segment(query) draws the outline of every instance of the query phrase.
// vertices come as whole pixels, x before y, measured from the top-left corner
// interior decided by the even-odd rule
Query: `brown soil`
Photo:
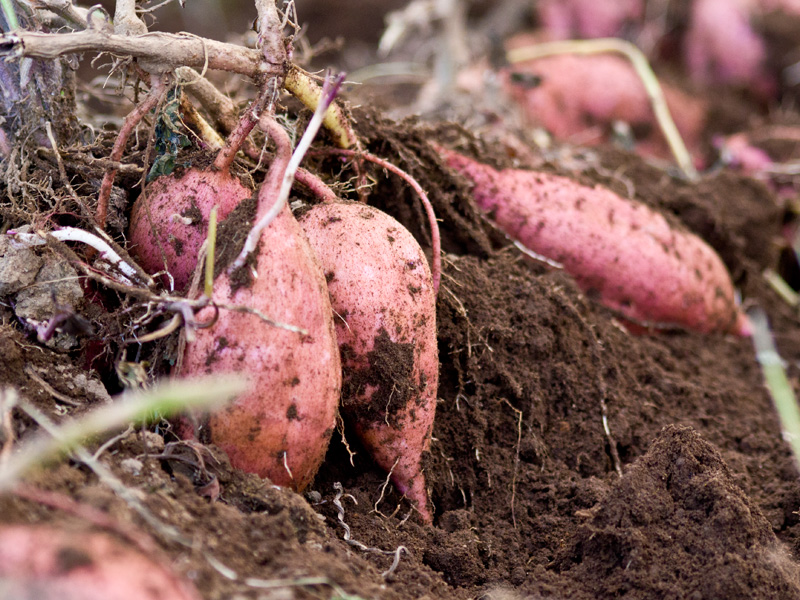
[[[608,311],[581,293],[569,275],[527,260],[484,219],[469,199],[467,183],[444,167],[429,140],[457,146],[499,166],[521,161],[506,146],[484,143],[455,125],[395,124],[364,111],[356,114],[368,149],[410,171],[429,193],[442,223],[444,272],[437,310],[441,372],[433,440],[424,465],[436,522],[425,527],[349,433],[335,434],[325,463],[304,497],[230,467],[222,451],[177,443],[166,422],[125,435],[103,453],[101,461],[138,494],[150,513],[176,532],[149,523],[85,466],[65,458],[30,476],[28,492],[0,496],[0,523],[69,522],[74,528],[108,528],[65,504],[69,498],[113,517],[116,537],[134,544],[129,528],[152,535],[161,551],[154,556],[193,582],[205,598],[328,598],[465,600],[471,598],[751,600],[800,598],[800,480],[748,339],[679,331],[633,336]],[[745,300],[766,309],[795,392],[800,388],[800,318],[762,279],[763,269],[776,266],[783,206],[762,183],[724,171],[690,185],[615,148],[601,146],[577,164],[563,155],[538,165],[643,200],[702,237],[721,254]],[[0,304],[0,380],[58,422],[106,400],[83,370],[85,357],[97,348],[59,355],[41,344]],[[368,166],[377,182],[368,202],[394,215],[428,248],[429,228],[414,194],[400,181]],[[157,373],[164,373],[175,356],[174,339],[143,351]],[[354,176],[336,159],[318,159],[312,166],[328,182]],[[24,440],[37,427],[18,409],[13,410],[14,434]],[[60,508],[45,491],[57,492]],[[219,259],[232,251],[222,244]]]

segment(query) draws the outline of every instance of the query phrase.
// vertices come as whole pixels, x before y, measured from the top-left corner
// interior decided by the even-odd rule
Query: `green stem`
[[[53,457],[70,450],[86,439],[124,426],[132,422],[143,422],[156,412],[165,417],[184,410],[206,409],[224,402],[245,391],[247,385],[245,380],[233,378],[206,377],[187,380],[165,382],[147,391],[127,393],[112,403],[93,410],[82,417],[60,425],[56,435],[41,434],[21,446],[6,463],[0,466],[0,493],[14,486],[25,473]]]
[[[761,308],[757,307],[748,311],[753,329],[753,339],[757,360],[761,366],[765,383],[775,405],[780,421],[784,440],[789,443],[795,459],[796,467],[800,468],[800,411],[790,382],[786,374],[782,360],[776,348],[766,315]]]
[[[214,206],[211,211],[209,217],[208,235],[207,240],[208,240],[205,263],[205,276],[204,287],[205,295],[210,299],[213,295],[214,272],[215,256],[215,246],[217,231],[217,206]]]
[[[4,33],[7,33],[19,29],[19,23],[17,19],[15,10],[13,5],[12,0],[0,0],[0,6],[2,6],[3,16],[4,14],[5,19],[9,26],[9,31]]]

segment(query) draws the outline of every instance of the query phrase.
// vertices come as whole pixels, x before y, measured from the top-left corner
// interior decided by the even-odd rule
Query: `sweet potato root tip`
[[[301,224],[326,273],[333,310],[344,318],[335,321],[337,340],[341,350],[344,375],[342,414],[380,467],[391,472],[396,487],[415,503],[424,520],[431,521],[420,458],[428,446],[434,417],[438,384],[438,353],[435,318],[435,293],[427,260],[413,236],[395,220],[375,208],[361,204],[327,203],[315,206],[301,217]]]
[[[732,282],[723,262],[710,247],[694,234],[673,228],[663,216],[641,203],[624,199],[604,188],[583,186],[565,177],[514,169],[499,171],[452,151],[440,148],[449,165],[473,182],[473,197],[477,205],[509,235],[533,251],[562,264],[584,290],[597,296],[604,304],[632,321],[660,326],[678,326],[703,332],[731,332],[746,336],[749,329],[746,318],[737,307]]]

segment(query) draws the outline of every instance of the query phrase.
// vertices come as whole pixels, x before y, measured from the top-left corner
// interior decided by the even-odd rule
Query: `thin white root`
[[[132,286],[134,281],[149,287],[155,284],[148,275],[145,279],[139,270],[128,263],[112,248],[110,244],[98,236],[82,229],[71,227],[63,227],[46,233],[39,231],[35,233],[26,233],[10,231],[5,234],[11,236],[16,246],[37,246],[46,244],[46,236],[51,236],[60,241],[72,241],[87,244],[99,252],[100,257],[118,269],[123,276],[123,283]]]

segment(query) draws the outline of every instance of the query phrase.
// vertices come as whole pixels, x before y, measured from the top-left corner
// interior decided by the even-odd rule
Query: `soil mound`
[[[636,461],[606,497],[596,507],[582,513],[591,520],[579,528],[575,537],[555,560],[556,569],[569,577],[581,582],[599,598],[684,598],[694,600],[718,598],[735,599],[781,599],[800,598],[800,571],[774,535],[767,519],[735,482],[719,451],[690,427],[670,425],[664,428],[644,456]]]

